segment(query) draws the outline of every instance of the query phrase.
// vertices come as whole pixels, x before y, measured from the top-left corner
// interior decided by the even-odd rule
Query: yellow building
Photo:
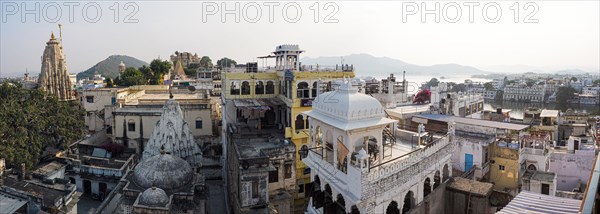
[[[310,66],[301,64],[298,60],[302,52],[297,45],[281,45],[276,47],[274,54],[260,59],[274,58],[276,62],[274,67],[258,68],[257,63],[249,63],[244,70],[228,70],[222,74],[223,79],[222,86],[224,120],[240,113],[227,108],[229,100],[256,100],[256,102],[274,104],[282,101],[281,105],[271,107],[258,122],[258,126],[267,125],[271,123],[279,123],[282,129],[275,129],[285,133],[285,138],[290,139],[296,145],[296,190],[293,195],[295,199],[294,210],[298,213],[303,213],[307,202],[310,185],[310,171],[301,160],[298,152],[304,146],[308,146],[308,134],[306,130],[310,125],[301,113],[312,109],[312,102],[318,94],[335,89],[335,81],[344,78],[354,78],[355,74],[352,65],[328,66],[316,65]],[[272,118],[268,118],[270,110],[274,111]]]
[[[494,185],[494,189],[511,193],[515,196],[518,190],[519,180],[519,143],[508,143],[503,140],[499,140],[491,144],[491,155],[490,180]]]

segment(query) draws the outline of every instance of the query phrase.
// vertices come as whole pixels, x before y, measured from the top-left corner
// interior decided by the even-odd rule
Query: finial
[[[169,95],[170,93],[169,98],[172,99],[173,99],[173,96],[172,91],[170,85],[169,88]]]
[[[51,39],[55,39],[55,37],[53,31],[52,31],[51,35]]]
[[[151,186],[152,190],[156,190],[156,178],[153,178]]]

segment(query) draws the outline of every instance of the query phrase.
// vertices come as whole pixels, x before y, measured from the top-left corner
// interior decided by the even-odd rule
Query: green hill
[[[121,61],[128,67],[133,67],[137,68],[145,65],[149,65],[148,63],[132,57],[124,55],[113,55],[84,71],[77,74],[77,78],[78,80],[90,77],[93,77],[96,71],[103,76],[113,78],[113,79],[119,75],[118,67]]]

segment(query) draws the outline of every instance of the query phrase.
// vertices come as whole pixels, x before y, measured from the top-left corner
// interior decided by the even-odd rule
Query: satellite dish
[[[187,87],[189,91],[194,91],[197,89],[193,86],[189,86]]]

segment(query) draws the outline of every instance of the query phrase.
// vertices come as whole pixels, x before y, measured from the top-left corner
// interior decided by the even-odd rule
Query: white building
[[[384,108],[375,98],[357,92],[350,81],[346,81],[334,92],[327,92],[318,96],[313,103],[313,110],[304,113],[309,117],[310,146],[301,148],[303,160],[311,170],[311,180],[314,190],[308,206],[308,213],[325,213],[333,211],[360,213],[385,213],[388,208],[406,212],[425,201],[432,201],[425,206],[435,206],[434,199],[428,199],[435,197],[439,186],[451,175],[451,158],[454,145],[449,139],[453,137],[453,131],[443,135],[428,134],[422,130],[418,133],[398,129],[393,131],[387,128],[394,125],[395,121],[384,117]]]
[[[503,100],[523,101],[536,102],[543,102],[546,90],[546,84],[540,85],[536,84],[531,86],[529,86],[522,84],[512,84],[505,87],[503,96]]]

